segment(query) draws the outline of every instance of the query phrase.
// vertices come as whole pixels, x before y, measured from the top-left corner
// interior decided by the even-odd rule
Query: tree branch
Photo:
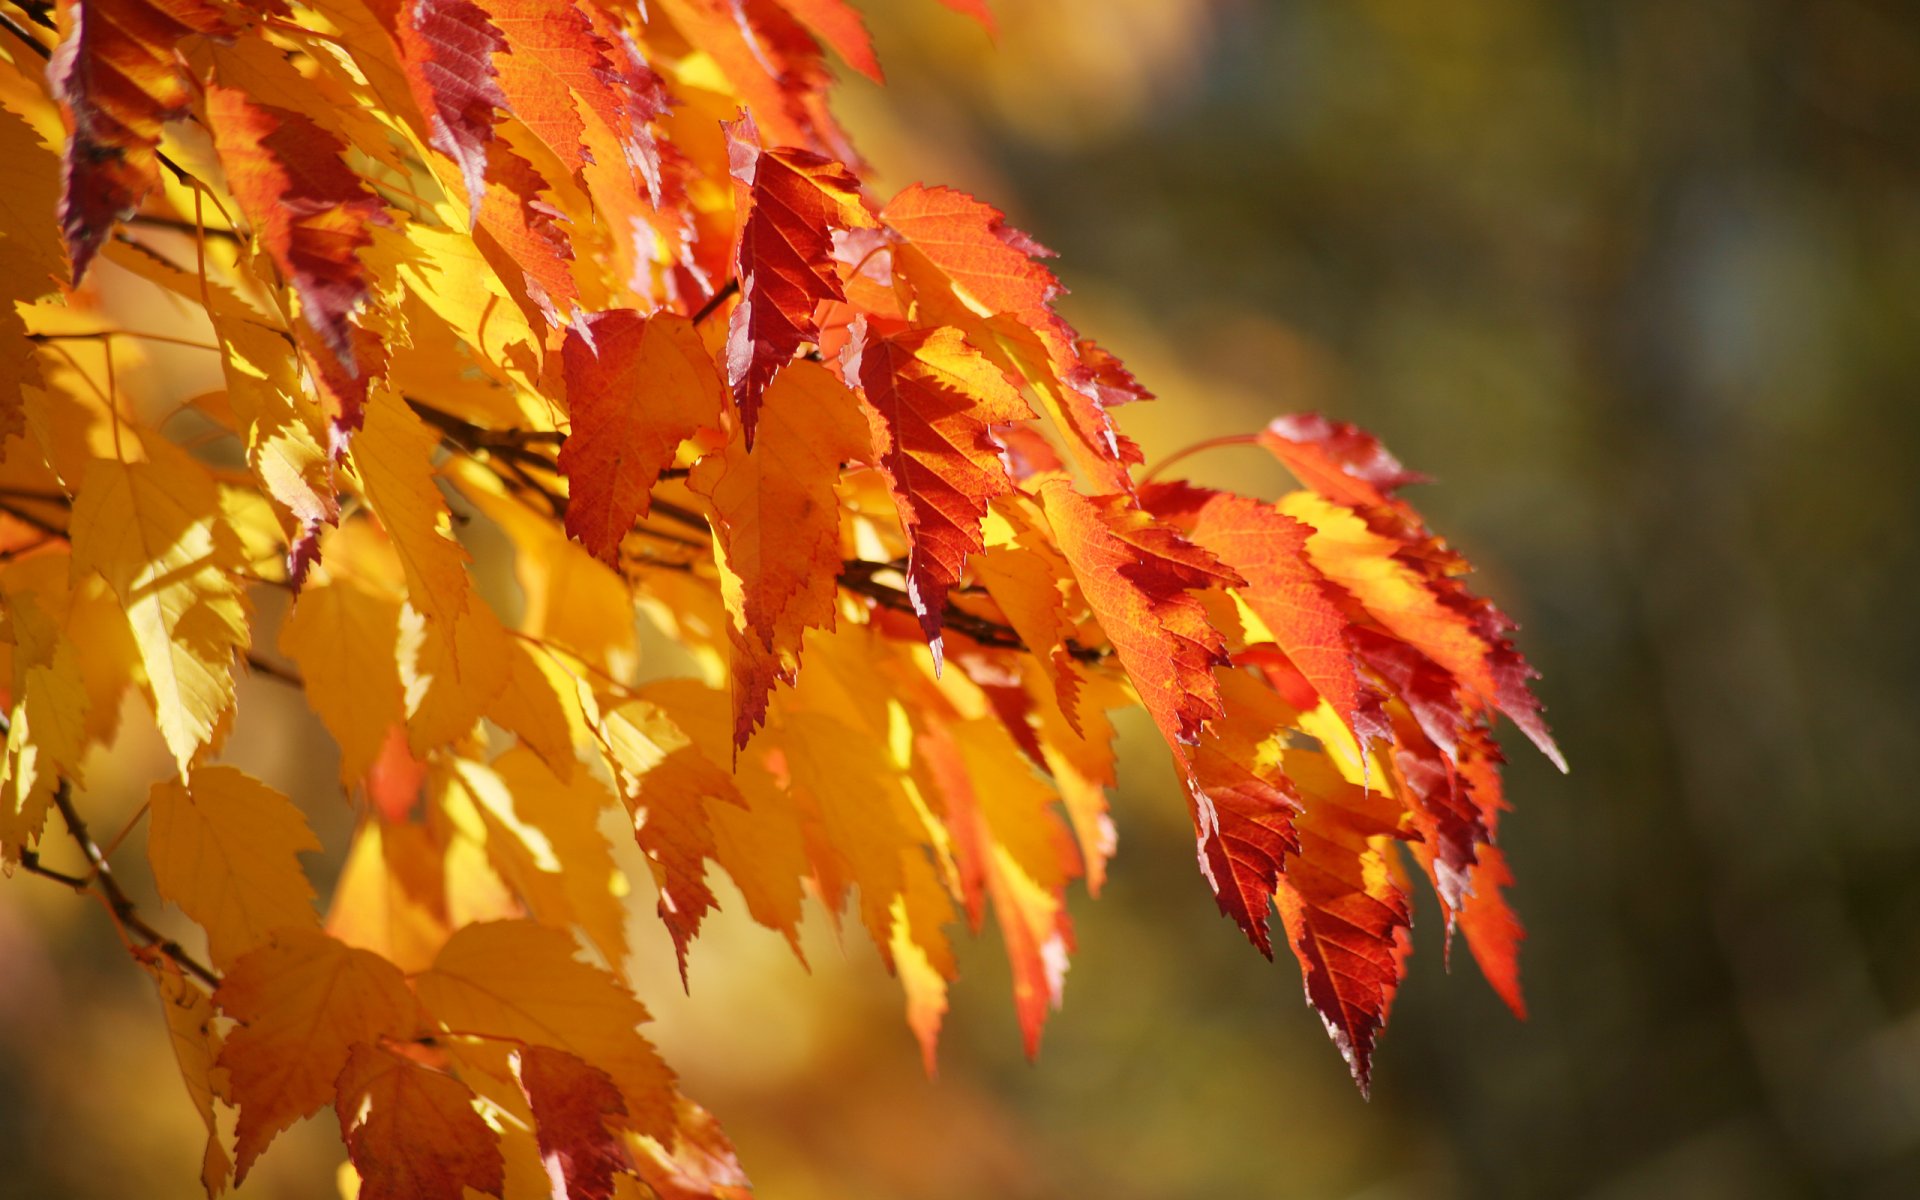
[[[70,782],[63,777],[57,783],[51,800],[90,869],[86,876],[75,876],[43,866],[35,850],[22,851],[21,863],[29,872],[62,884],[80,893],[94,892],[102,899],[121,931],[138,939],[145,946],[163,954],[210,987],[220,984],[220,976],[147,922],[116,879],[105,856],[91,836],[72,799]],[[11,719],[0,713],[0,739],[11,735]]]

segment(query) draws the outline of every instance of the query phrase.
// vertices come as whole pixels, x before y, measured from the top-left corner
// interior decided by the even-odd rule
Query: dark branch
[[[735,278],[729,280],[723,285],[692,315],[691,320],[695,325],[702,324],[710,317],[730,298],[739,293],[739,281]]]

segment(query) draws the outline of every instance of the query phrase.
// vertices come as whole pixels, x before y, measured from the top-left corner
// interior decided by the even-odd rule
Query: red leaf
[[[1290,783],[1262,750],[1264,744],[1275,744],[1292,714],[1269,689],[1244,672],[1226,672],[1220,677],[1225,716],[1210,727],[1193,752],[1193,787],[1212,808],[1211,821],[1202,820],[1203,810],[1196,810],[1196,833],[1201,861],[1222,912],[1234,920],[1266,957],[1273,957],[1268,915],[1286,855],[1300,850],[1292,819],[1301,806]]]
[[[1399,833],[1400,806],[1394,799],[1344,781],[1323,754],[1295,749],[1285,754],[1282,765],[1305,806],[1294,822],[1301,850],[1287,858],[1284,875],[1275,896],[1291,945],[1302,967],[1307,1000],[1318,1012],[1364,1094],[1370,1089],[1371,1051],[1403,974],[1411,916],[1407,896],[1395,881],[1386,856],[1387,840]]]
[[[220,7],[202,0],[79,0],[71,6],[72,28],[47,65],[54,93],[72,114],[73,130],[66,149],[60,217],[70,253],[74,281],[78,281],[115,224],[133,214],[158,181],[158,147],[163,123],[186,112],[193,93],[176,63],[178,42],[193,34],[212,35],[228,29]]]
[[[1005,370],[1031,379],[1082,472],[1099,486],[1116,491],[1131,490],[1126,466],[1140,461],[1139,449],[1117,432],[1106,410],[1108,405],[1147,396],[1116,361],[1091,343],[1082,341],[1048,306],[1061,289],[1052,273],[1032,260],[1052,253],[1005,224],[1001,212],[959,191],[915,185],[904,190],[883,209],[882,219],[906,241],[897,251],[900,271],[912,284],[923,323],[953,324],[963,330]]]
[[[1188,542],[1176,530],[1134,507],[1125,496],[1083,497],[1061,480],[1043,482],[1040,494],[1057,543],[1142,702],[1175,752],[1196,742],[1205,723],[1223,714],[1212,669],[1228,662],[1223,640],[1210,624],[1194,589],[1245,582],[1207,551]]]
[[[747,446],[751,449],[761,394],[804,343],[819,340],[813,309],[820,301],[845,299],[832,258],[832,234],[837,229],[867,227],[875,223],[861,203],[858,182],[844,165],[803,149],[761,149],[751,116],[725,125],[732,175],[743,187],[744,197],[734,257],[741,298],[731,316],[726,355],[727,378],[742,419]]]
[[[844,365],[848,378],[857,378],[867,401],[876,462],[887,475],[911,546],[907,571],[908,593],[938,662],[942,652],[940,630],[947,591],[958,582],[966,557],[984,549],[980,526],[991,498],[1014,491],[990,427],[1032,417],[1032,411],[1002,373],[952,328],[914,329],[889,337],[869,338],[863,318],[858,318]]]
[[[369,226],[389,223],[381,203],[341,157],[347,146],[301,113],[256,103],[243,91],[212,84],[205,95],[209,125],[229,187],[264,248],[300,298],[303,316],[347,372],[357,374],[348,318],[367,300],[370,278],[357,255],[373,241]]]
[[[429,143],[449,155],[459,167],[468,194],[470,218],[477,220],[486,188],[487,144],[493,139],[498,110],[508,109],[510,103],[500,86],[493,56],[511,50],[501,30],[489,20],[487,12],[469,0],[408,0],[400,6],[403,18],[397,33],[415,96],[429,117]]]
[[[537,1145],[556,1192],[572,1200],[606,1200],[614,1194],[613,1175],[633,1169],[633,1161],[618,1134],[608,1126],[624,1124],[626,1103],[610,1077],[571,1053],[540,1046],[527,1046],[519,1051],[519,1079],[534,1117]]]
[[[1331,500],[1357,508],[1392,504],[1391,493],[1405,485],[1427,482],[1427,477],[1407,470],[1371,435],[1353,425],[1330,420],[1316,413],[1290,415],[1273,420],[1258,436],[1259,443],[1276,455],[1301,482]]]
[[[383,1049],[363,1043],[355,1046],[339,1078],[336,1105],[342,1136],[361,1179],[360,1200],[463,1200],[466,1188],[500,1197],[506,1180],[498,1136],[473,1108],[474,1095],[462,1082]]]
[[[723,398],[717,370],[689,319],[664,312],[649,318],[627,309],[582,316],[568,332],[561,352],[572,424],[557,464],[570,481],[571,493],[565,519],[567,531],[604,562],[617,563],[619,543],[637,518],[649,511],[652,488],[674,458],[681,441],[703,426],[717,426]]]
[[[943,5],[956,12],[975,19],[990,36],[997,36],[997,26],[987,0],[939,0]]]
[[[835,50],[848,65],[877,84],[884,84],[885,80],[861,15],[843,0],[777,0],[781,5],[825,44]]]

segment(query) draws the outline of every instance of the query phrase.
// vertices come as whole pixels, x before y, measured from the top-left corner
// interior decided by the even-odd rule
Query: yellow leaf
[[[440,851],[429,840],[425,828],[415,825],[389,825],[368,816],[356,832],[333,893],[325,931],[350,946],[368,950],[411,972],[425,969],[450,935],[444,900],[444,868]]]
[[[415,979],[417,994],[433,1018],[453,1033],[508,1039],[565,1050],[607,1073],[619,1087],[637,1131],[661,1137],[672,1128],[674,1077],[636,1027],[650,1018],[644,1006],[610,975],[575,958],[575,944],[569,935],[525,920],[474,924],[458,931],[439,954],[432,968]]]
[[[321,849],[300,812],[286,796],[235,768],[217,764],[196,769],[186,784],[174,779],[156,785],[152,792],[148,855],[160,895],[178,906],[207,931],[209,953],[216,967],[223,967],[281,927],[317,928],[311,888],[296,855]]]
[[[452,538],[449,510],[434,480],[432,458],[439,439],[397,395],[381,387],[370,392],[363,428],[352,439],[350,454],[367,502],[386,531],[403,566],[409,598],[415,608],[433,620],[449,624],[468,606],[470,584],[466,570],[467,552]]]
[[[223,1042],[213,1023],[216,1016],[210,995],[183,977],[179,968],[170,959],[158,958],[149,966],[160,994],[175,1057],[192,1101],[206,1129],[208,1138],[203,1156],[202,1183],[209,1196],[216,1196],[225,1189],[232,1165],[218,1132],[213,1101],[226,1087],[224,1072],[215,1064]]]
[[[508,884],[525,899],[534,917],[558,928],[577,923],[612,964],[620,964],[626,956],[625,904],[626,881],[615,866],[609,843],[599,829],[599,817],[613,800],[606,787],[582,770],[564,782],[527,747],[515,747],[486,767],[463,759],[455,762],[455,776],[465,788],[485,828],[488,856]]]
[[[398,602],[369,591],[350,578],[340,576],[304,587],[280,629],[279,649],[299,665],[308,700],[341,749],[340,778],[349,787],[362,778],[374,762],[390,729],[404,719],[404,696],[395,655],[401,607]]]
[[[145,668],[158,726],[181,772],[220,734],[234,703],[233,657],[248,646],[247,612],[238,584],[230,573],[245,566],[240,543],[220,514],[213,477],[182,452],[154,439],[149,461],[129,463],[103,458],[92,461],[74,505],[71,528],[74,570],[97,570],[125,606]]]

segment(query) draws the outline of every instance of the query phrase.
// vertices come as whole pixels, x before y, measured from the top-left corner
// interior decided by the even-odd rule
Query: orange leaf
[[[741,297],[731,316],[726,353],[727,378],[741,416],[746,444],[752,448],[762,393],[804,343],[819,339],[813,310],[819,301],[844,299],[844,292],[832,261],[832,234],[837,230],[872,226],[874,221],[861,202],[858,182],[843,164],[800,149],[762,149],[751,116],[726,125],[731,172],[743,191],[734,259]]]
[[[415,983],[421,1002],[434,1018],[456,1034],[505,1039],[567,1051],[608,1074],[618,1087],[638,1131],[662,1136],[671,1129],[674,1077],[636,1027],[650,1019],[645,1007],[611,975],[577,960],[574,940],[564,933],[526,921],[498,921],[470,925],[458,931]]]
[[[317,928],[313,891],[295,856],[322,849],[299,810],[286,796],[229,765],[198,767],[185,784],[175,779],[156,785],[152,792],[148,855],[160,895],[177,904],[208,932],[209,956],[221,968],[281,927]]]
[[[498,1136],[473,1108],[474,1094],[461,1081],[370,1044],[355,1045],[339,1077],[336,1110],[350,1159],[361,1177],[360,1200],[463,1200],[466,1189],[500,1197],[504,1186],[504,1168]]]
[[[821,365],[799,362],[778,377],[763,396],[757,449],[749,453],[738,427],[725,446],[699,461],[688,482],[691,490],[709,498],[724,596],[730,614],[735,742],[742,747],[763,721],[775,678],[790,679],[797,668],[805,629],[833,627],[837,577],[841,569],[840,510],[834,487],[841,463],[867,454],[867,432],[854,396]]]
[[[204,0],[79,0],[71,6],[72,27],[47,66],[56,97],[70,109],[74,127],[66,148],[61,217],[76,283],[117,223],[134,213],[159,180],[158,146],[163,123],[186,112],[193,94],[178,64],[177,45],[189,35],[222,33],[229,27],[220,7]]]
[[[1400,805],[1389,796],[1363,789],[1342,779],[1324,755],[1295,749],[1284,755],[1283,766],[1304,806],[1294,823],[1300,845],[1299,853],[1289,855],[1275,900],[1303,974],[1307,1000],[1318,1012],[1364,1094],[1370,1089],[1372,1047],[1403,974],[1411,912],[1408,898],[1393,877],[1386,858],[1387,845],[1400,831]]]
[[[845,359],[847,376],[858,380],[865,398],[875,459],[888,478],[911,548],[906,572],[909,596],[938,663],[943,652],[940,632],[947,591],[958,582],[967,556],[984,549],[980,526],[991,498],[1014,491],[991,427],[1033,417],[1029,406],[1001,372],[952,328],[913,329],[888,337],[869,337],[863,318],[857,319]]]
[[[885,80],[861,15],[844,0],[779,0],[780,4],[823,42],[835,50],[848,65],[877,84],[884,84]]]
[[[1237,592],[1271,633],[1277,645],[1356,736],[1360,683],[1345,635],[1348,621],[1336,603],[1337,589],[1311,564],[1305,548],[1312,529],[1263,503],[1227,493],[1212,493],[1205,498],[1192,528],[1192,540],[1217,554],[1222,562],[1247,580]]]
[[[218,1007],[240,1024],[228,1037],[217,1061],[230,1075],[230,1097],[238,1107],[235,1183],[243,1182],[255,1160],[277,1134],[318,1109],[334,1095],[334,1083],[355,1044],[412,1034],[415,1005],[399,969],[379,955],[350,947],[319,931],[284,929],[234,963],[213,998]]]
[[[617,562],[619,544],[636,519],[649,511],[652,489],[664,469],[671,465],[680,442],[703,426],[718,426],[723,392],[714,363],[689,319],[668,313],[645,317],[627,309],[585,315],[568,331],[562,353],[572,426],[557,463],[571,483],[565,526],[595,556],[610,564]]]
[[[535,1133],[540,1154],[556,1187],[570,1200],[606,1200],[613,1195],[613,1175],[632,1169],[633,1161],[613,1128],[623,1124],[626,1108],[620,1093],[607,1074],[567,1052],[534,1045],[518,1052],[519,1079],[535,1121]]]
[[[1195,743],[1205,722],[1222,715],[1213,669],[1227,662],[1225,646],[1192,590],[1222,584],[1233,586],[1244,582],[1207,551],[1186,541],[1177,531],[1130,505],[1124,496],[1083,497],[1061,480],[1048,480],[1039,492],[1057,543],[1142,702],[1175,752]]]

